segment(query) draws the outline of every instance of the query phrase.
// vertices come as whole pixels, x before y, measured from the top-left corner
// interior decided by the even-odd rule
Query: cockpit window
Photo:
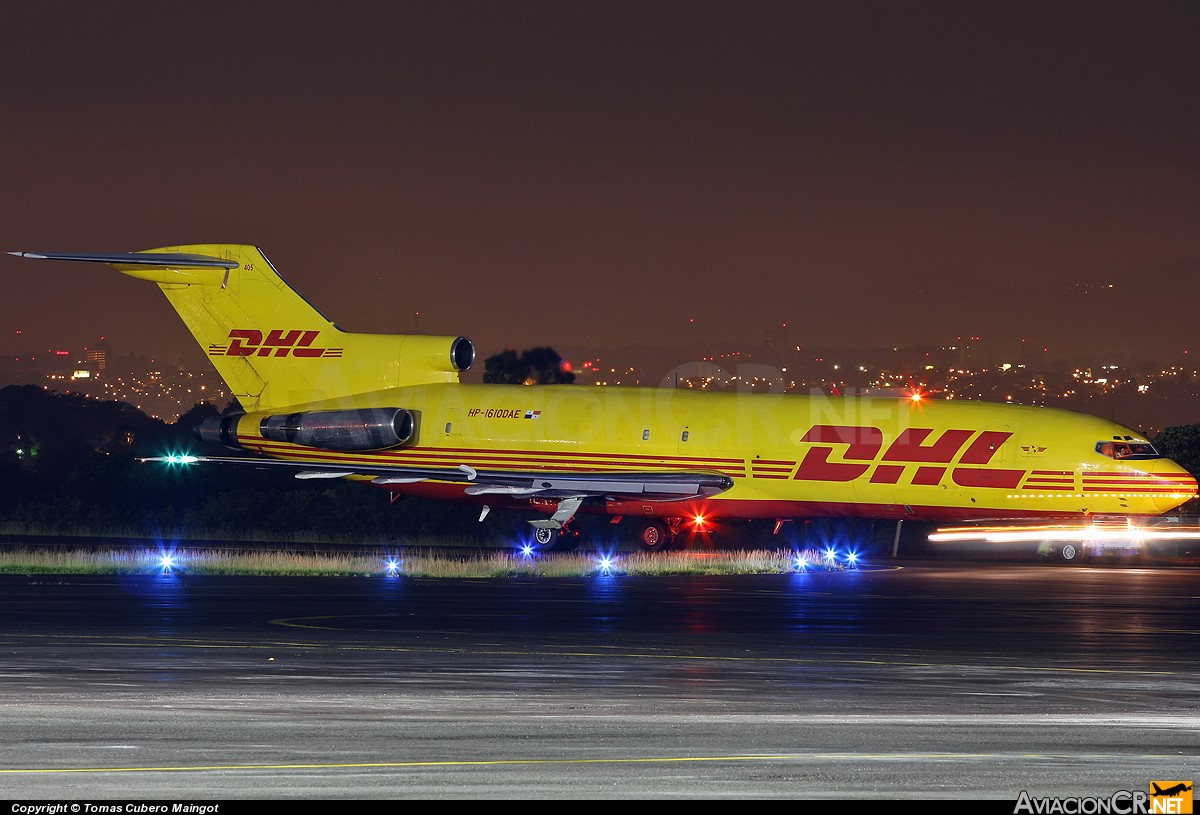
[[[1150,459],[1162,457],[1157,450],[1148,442],[1134,440],[1130,437],[1115,437],[1110,441],[1099,441],[1095,447],[1095,451],[1111,458],[1122,460],[1127,459]]]

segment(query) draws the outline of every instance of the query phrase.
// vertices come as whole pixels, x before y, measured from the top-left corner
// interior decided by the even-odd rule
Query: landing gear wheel
[[[642,550],[650,552],[664,551],[669,548],[672,536],[666,523],[659,519],[643,521],[637,525],[635,536],[635,541]]]
[[[559,544],[561,536],[561,530],[557,529],[542,527],[535,527],[532,538],[532,547],[535,551],[546,552],[554,550]]]

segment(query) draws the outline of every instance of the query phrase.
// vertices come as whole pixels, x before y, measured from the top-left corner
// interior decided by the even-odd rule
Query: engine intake
[[[365,409],[303,412],[265,417],[260,424],[260,434],[266,439],[317,448],[341,451],[359,451],[384,449],[404,444],[412,439],[415,428],[414,416],[409,410],[398,408],[372,408]]]
[[[421,370],[456,373],[469,369],[475,361],[476,353],[473,343],[465,337],[414,335],[405,335],[400,338],[402,343],[398,355],[402,367],[415,370]]]

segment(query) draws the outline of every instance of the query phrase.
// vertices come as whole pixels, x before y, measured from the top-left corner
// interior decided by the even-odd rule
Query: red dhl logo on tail
[[[270,330],[264,339],[263,331],[252,329],[234,329],[229,332],[229,342],[225,345],[211,344],[208,349],[209,356],[266,357],[270,356],[281,357],[290,356],[304,358],[329,357],[342,357],[343,348],[314,347],[313,344],[320,334],[320,330]]]

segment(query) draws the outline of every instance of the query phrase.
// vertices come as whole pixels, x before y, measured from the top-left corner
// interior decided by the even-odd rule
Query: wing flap
[[[561,500],[553,514],[549,518],[529,521],[530,525],[536,528],[555,529],[561,529],[572,519],[584,500],[584,496],[572,496]]]

